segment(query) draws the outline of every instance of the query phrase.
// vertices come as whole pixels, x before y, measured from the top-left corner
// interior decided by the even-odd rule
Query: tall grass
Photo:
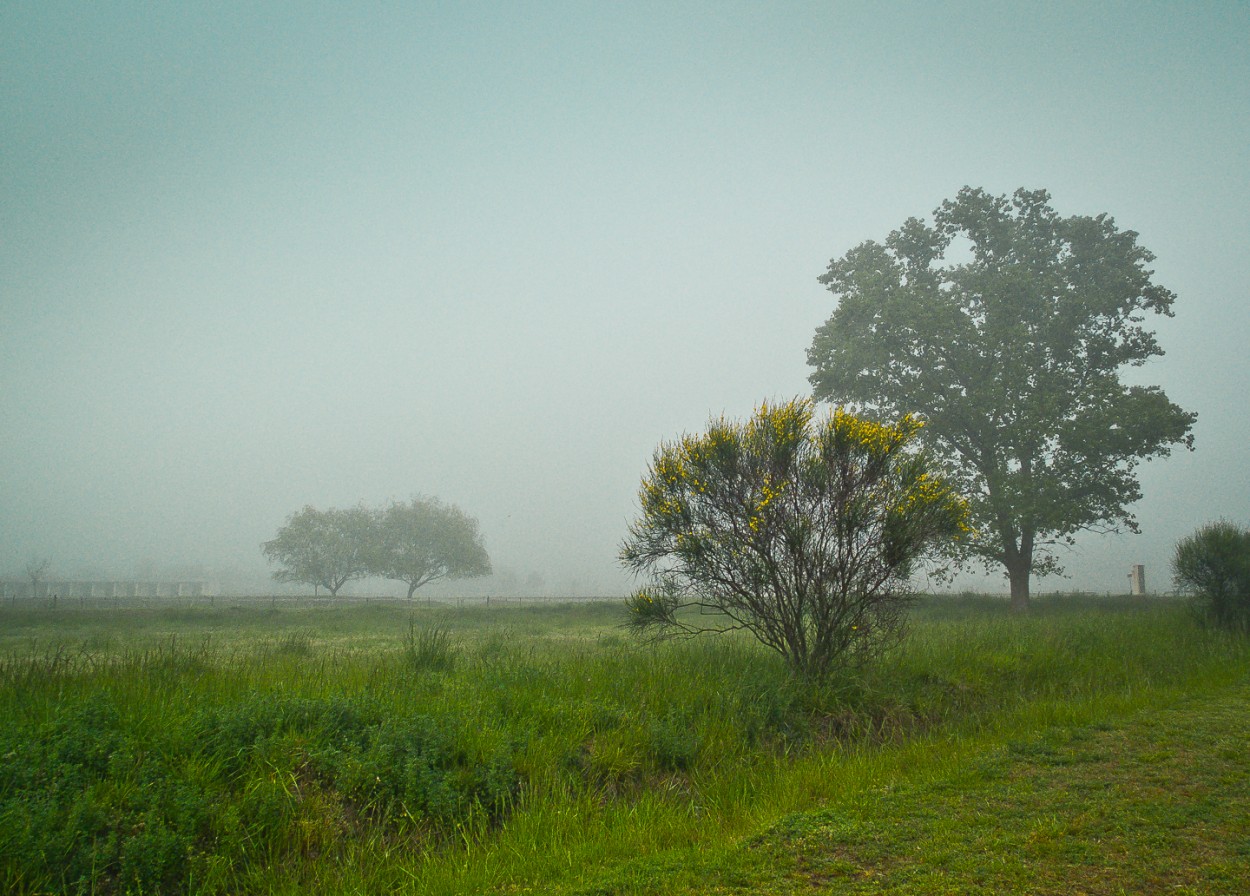
[[[450,893],[573,886],[600,867],[747,834],[777,817],[908,770],[960,761],[961,748],[934,749],[933,744],[1010,738],[1028,727],[1092,719],[1244,679],[1250,665],[1245,641],[1198,627],[1180,604],[1052,598],[1023,618],[986,599],[930,599],[917,606],[910,638],[863,673],[815,687],[795,681],[778,660],[744,637],[640,646],[620,636],[616,604],[418,612],[388,606],[314,611],[218,608],[171,617],[150,609],[122,628],[106,614],[71,618],[64,627],[27,619],[0,665],[0,890],[13,893],[399,891]]]

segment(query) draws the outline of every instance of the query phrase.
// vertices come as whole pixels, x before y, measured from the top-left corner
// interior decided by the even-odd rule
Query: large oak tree
[[[1167,455],[1176,443],[1191,447],[1194,415],[1173,404],[1159,387],[1124,384],[1121,372],[1164,353],[1145,322],[1148,314],[1170,315],[1175,294],[1152,281],[1151,254],[1107,215],[1060,217],[1050,205],[1048,192],[1019,190],[1009,198],[966,187],[936,210],[931,224],[912,217],[882,243],[865,242],[831,263],[821,280],[839,300],[831,318],[818,329],[808,354],[815,396],[888,417],[917,412],[927,423],[924,438],[947,458],[960,491],[971,498],[977,536],[967,550],[990,566],[1001,565],[1009,577],[1013,607],[1028,608],[1030,577],[1062,571],[1052,550],[1081,531],[1139,531],[1129,507],[1141,494],[1135,470],[1141,460]]]

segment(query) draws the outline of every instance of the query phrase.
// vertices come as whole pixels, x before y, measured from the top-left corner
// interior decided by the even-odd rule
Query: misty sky
[[[0,573],[16,574],[31,556],[49,556],[62,575],[93,569],[123,576],[147,562],[268,572],[259,548],[294,510],[436,495],[479,518],[495,566],[542,575],[549,588],[624,592],[615,552],[636,509],[636,488],[657,442],[702,428],[711,414],[746,415],[760,400],[810,393],[805,351],[834,300],[816,281],[831,258],[931,210],[963,186],[1048,188],[1061,215],[1109,213],[1156,255],[1156,280],[1178,294],[1175,319],[1156,323],[1166,355],[1133,374],[1199,415],[1195,451],[1142,467],[1141,537],[1086,538],[1066,560],[1073,577],[1034,587],[1124,590],[1130,563],[1145,562],[1150,587],[1165,588],[1174,541],[1215,517],[1250,523],[1247,402],[1250,395],[1250,3],[411,3],[35,3],[0,5]],[[1005,590],[997,574],[978,587]]]

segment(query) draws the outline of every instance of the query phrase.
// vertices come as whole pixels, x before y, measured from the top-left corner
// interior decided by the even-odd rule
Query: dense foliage
[[[441,837],[467,825],[494,823],[508,809],[520,783],[509,753],[477,754],[457,719],[449,716],[394,715],[366,696],[320,700],[267,692],[182,716],[174,727],[153,733],[107,703],[70,703],[45,724],[0,736],[0,816],[5,864],[64,893],[214,891],[214,874],[244,862],[262,844],[278,855],[294,856],[333,848],[333,838],[374,828],[386,836]]]
[[[910,218],[882,244],[867,241],[832,262],[820,279],[839,300],[835,312],[816,333],[808,354],[815,397],[894,417],[911,410],[926,420],[925,441],[948,459],[955,486],[969,498],[978,538],[966,541],[967,556],[1006,569],[1016,607],[1028,606],[1030,576],[1061,571],[1051,548],[1070,543],[1078,531],[1138,530],[1128,507],[1141,496],[1135,469],[1140,460],[1167,455],[1174,444],[1191,445],[1194,416],[1172,403],[1159,387],[1124,385],[1120,372],[1164,353],[1143,322],[1148,314],[1170,315],[1174,294],[1152,282],[1151,253],[1137,244],[1137,233],[1120,230],[1108,215],[1061,217],[1051,208],[1047,192],[1019,190],[1009,198],[966,187],[935,211],[933,224]]]
[[[881,645],[900,630],[905,599],[903,591],[918,562],[967,532],[967,506],[935,472],[928,458],[910,447],[922,424],[908,416],[892,426],[859,419],[839,409],[817,420],[811,400],[796,400],[777,405],[763,404],[747,422],[715,421],[702,436],[690,436],[659,446],[640,490],[642,517],[631,526],[620,555],[628,569],[651,576],[651,584],[630,598],[631,621],[638,628],[688,632],[745,629],[784,658],[804,675],[825,676],[845,660]],[[685,608],[698,608],[700,616],[683,615]]]
[[[422,585],[443,578],[457,579],[488,575],[492,568],[476,521],[455,506],[445,504],[434,498],[417,497],[406,503],[394,503],[381,511],[363,507],[322,511],[309,506],[291,516],[275,537],[261,546],[265,556],[282,567],[274,573],[275,580],[324,587],[333,595],[350,580],[374,576],[403,582],[408,588],[408,598]]]
[[[1250,531],[1227,521],[1220,521],[1206,525],[1177,544],[1172,563],[1175,584],[1181,590],[1192,594],[1205,614],[1218,625],[1250,631]]]

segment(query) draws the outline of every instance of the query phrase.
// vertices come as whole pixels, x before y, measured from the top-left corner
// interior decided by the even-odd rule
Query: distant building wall
[[[215,587],[206,581],[74,580],[54,579],[40,580],[36,594],[30,581],[17,579],[0,579],[0,599],[29,599],[33,597],[46,598],[55,596],[61,598],[182,597],[204,597],[217,595]]]

